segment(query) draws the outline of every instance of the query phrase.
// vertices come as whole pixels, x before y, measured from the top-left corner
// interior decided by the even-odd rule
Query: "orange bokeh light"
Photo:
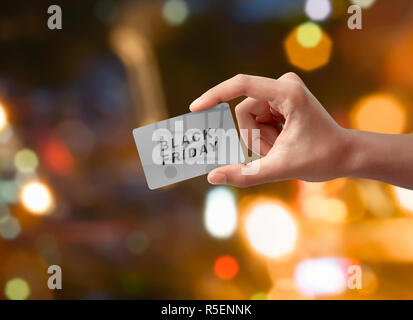
[[[406,127],[407,119],[407,115],[403,106],[396,98],[389,94],[381,93],[376,93],[363,98],[357,102],[350,115],[352,126],[356,129],[375,132],[393,134],[398,134],[403,133]]]
[[[411,62],[413,54],[413,33],[410,29],[406,34],[402,34],[402,36],[394,41],[394,45],[392,45],[384,67],[384,71],[381,77],[382,83],[385,85],[391,85],[405,87],[409,88],[413,88],[413,66]]]
[[[231,280],[231,279],[235,278],[239,271],[239,266],[237,260],[233,257],[229,255],[225,255],[216,259],[216,260],[214,264],[214,271],[217,277],[224,280]]]
[[[288,59],[291,64],[303,70],[307,71],[311,71],[321,67],[325,65],[329,62],[331,56],[332,46],[332,42],[328,35],[323,31],[321,31],[322,33],[321,39],[316,46],[312,47],[305,47],[298,42],[298,28],[294,28],[287,37],[284,43],[285,48]]]

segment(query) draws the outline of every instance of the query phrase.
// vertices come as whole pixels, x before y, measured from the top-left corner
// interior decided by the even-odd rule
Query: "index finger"
[[[244,75],[238,75],[225,81],[210,89],[197,99],[191,103],[190,108],[191,111],[198,111],[210,108],[221,102],[228,101],[241,96],[247,96],[258,100],[271,101],[277,98],[283,99],[285,97],[287,89],[284,83],[279,80],[256,76]]]

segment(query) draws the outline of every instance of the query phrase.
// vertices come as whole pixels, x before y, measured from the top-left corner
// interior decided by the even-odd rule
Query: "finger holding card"
[[[147,182],[150,189],[155,189],[192,178],[208,173],[214,169],[229,164],[243,163],[245,160],[233,118],[228,104],[222,103],[210,109],[187,114],[142,127],[132,130]]]

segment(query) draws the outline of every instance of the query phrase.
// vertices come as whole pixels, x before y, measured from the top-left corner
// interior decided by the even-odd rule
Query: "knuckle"
[[[249,76],[244,74],[238,74],[234,77],[236,81],[239,85],[244,85],[248,82]]]
[[[284,75],[285,78],[290,80],[301,81],[301,79],[296,73],[292,72],[289,72]]]
[[[235,107],[235,111],[234,109],[236,115],[238,116],[239,115],[243,112],[243,109],[241,104],[239,104]]]
[[[251,78],[247,75],[243,74],[239,74],[234,77],[234,87],[238,94],[240,95],[244,95],[246,94],[246,90],[248,86],[249,78]]]
[[[301,98],[303,94],[303,87],[300,83],[292,82],[289,85],[289,95],[291,100],[296,100],[301,99]]]
[[[296,82],[292,82],[289,84],[291,92],[294,94],[298,94],[302,92],[303,88],[303,87],[300,83]]]
[[[245,74],[240,73],[234,76],[234,78],[238,80],[242,80],[245,76]]]
[[[292,72],[289,72],[284,74],[278,79],[281,80],[285,81],[294,82],[300,84],[302,86],[304,82],[303,81],[296,73]]]

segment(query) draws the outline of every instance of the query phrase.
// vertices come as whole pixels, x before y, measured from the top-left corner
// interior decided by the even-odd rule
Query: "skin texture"
[[[355,177],[379,180],[413,190],[413,135],[396,135],[382,134],[346,129],[339,126],[307,88],[301,79],[295,73],[288,73],[276,79],[245,75],[238,75],[210,89],[190,105],[190,111],[197,111],[213,107],[218,103],[242,96],[248,97],[235,107],[235,112],[240,129],[248,129],[248,138],[242,137],[250,149],[253,147],[251,129],[260,129],[260,159],[246,165],[242,164],[230,165],[218,168],[209,173],[208,180],[211,184],[227,184],[240,187],[246,187],[276,181],[295,179],[317,182],[343,177]],[[260,168],[256,174],[245,174],[245,169],[254,166]]]

